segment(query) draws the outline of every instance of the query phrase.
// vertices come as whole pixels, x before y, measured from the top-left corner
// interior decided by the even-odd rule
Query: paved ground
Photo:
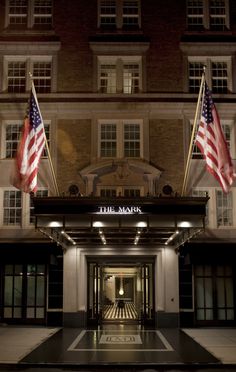
[[[149,330],[133,332],[129,330],[122,331],[123,343],[117,346],[117,337],[115,346],[107,343],[106,335],[111,342],[119,334],[113,330],[101,333],[97,330],[84,330],[38,327],[23,327],[1,326],[0,331],[0,371],[14,371],[18,370],[30,372],[43,372],[81,371],[88,372],[92,371],[127,372],[159,372],[198,371],[211,372],[218,370],[225,372],[236,372],[236,329],[185,329],[181,332],[166,330],[159,332]],[[124,345],[131,333],[134,337],[132,346]],[[72,361],[82,358],[86,363],[86,354],[88,363],[78,364]],[[98,359],[109,362],[102,365],[96,364]],[[137,361],[136,365],[129,364],[129,359]],[[159,363],[148,365],[152,358]],[[144,356],[145,363],[140,362]],[[146,346],[148,350],[141,350]],[[125,368],[125,359],[128,363]],[[142,347],[139,336],[143,342]]]

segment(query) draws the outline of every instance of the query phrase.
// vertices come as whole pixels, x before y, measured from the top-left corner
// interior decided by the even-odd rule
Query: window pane
[[[200,86],[203,69],[204,63],[202,62],[190,62],[189,65],[189,92],[192,93],[199,93]]]
[[[11,306],[13,303],[13,276],[7,276],[5,277],[4,294],[4,305],[7,306]]]
[[[216,193],[217,213],[217,223],[218,227],[221,226],[231,226],[233,217],[232,214],[232,193],[225,194],[222,190],[217,190]]]
[[[192,30],[203,29],[203,0],[188,0],[187,3],[187,23],[188,29]]]
[[[124,127],[124,156],[127,157],[140,157],[140,126],[137,124],[125,124]]]
[[[197,189],[192,189],[192,196],[195,197],[206,197],[208,193],[207,190]],[[207,202],[206,206],[206,210],[205,223],[207,226],[209,223],[209,207]]]
[[[210,28],[213,30],[225,30],[226,28],[226,17],[225,0],[210,0]]]
[[[114,124],[102,124],[101,127],[101,145],[100,143],[101,149],[101,157],[116,157],[116,125]]]
[[[45,288],[45,277],[43,276],[37,276],[37,285],[36,302],[36,306],[44,306],[44,302]]]
[[[32,198],[30,198],[30,222],[31,224],[35,223],[34,206]],[[46,190],[37,190],[36,194],[34,195],[37,197],[47,197],[48,195],[48,190],[44,189]]]
[[[4,225],[19,225],[21,222],[21,208],[22,210],[21,203],[21,192],[19,191],[4,191],[4,203],[3,208],[4,206],[3,217],[3,221]]]
[[[51,25],[52,21],[52,1],[50,0],[34,0],[34,24],[39,25]]]
[[[138,93],[139,91],[140,78],[139,69],[139,64],[126,64],[124,65],[123,76],[123,87],[124,93],[130,93],[128,94],[134,93]]]
[[[17,149],[19,140],[21,135],[21,131],[22,125],[15,124],[11,124],[6,126],[6,158],[14,158],[16,154]]]
[[[26,63],[24,62],[9,62],[8,65],[8,92],[11,93],[21,93],[25,92],[26,88]]]
[[[124,0],[123,3],[123,26],[137,26],[139,21],[139,17],[138,2],[137,0],[128,1]]]
[[[116,93],[116,65],[104,64],[103,63],[100,67],[100,92],[103,93]]]
[[[100,196],[103,197],[116,197],[116,189],[101,189],[100,192]]]
[[[228,82],[227,63],[225,62],[212,62],[212,91],[215,93],[227,93],[228,91]]]
[[[27,23],[27,0],[9,0],[9,24],[12,25],[26,25]]]
[[[101,0],[100,3],[100,26],[115,26],[116,24],[116,1],[114,0]]]
[[[35,88],[37,93],[49,93],[51,90],[51,62],[35,62],[33,66],[33,75]]]
[[[33,276],[28,276],[27,281],[27,305],[30,306],[34,306],[35,304],[35,277]]]

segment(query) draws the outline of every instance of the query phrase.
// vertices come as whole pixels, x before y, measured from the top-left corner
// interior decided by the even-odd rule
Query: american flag
[[[215,177],[220,184],[224,192],[228,193],[233,182],[236,177],[233,167],[232,161],[221,125],[219,116],[213,101],[211,93],[205,81],[204,84],[204,90],[200,123],[198,129],[195,142],[203,155],[206,161],[207,170]]]
[[[18,148],[16,158],[16,167],[13,178],[12,183],[15,187],[27,193],[36,192],[37,190],[37,183],[38,167],[41,155],[44,149],[45,143],[45,137],[44,126],[38,103],[35,88],[32,81],[32,86],[29,103],[28,113],[24,121],[21,139]]]

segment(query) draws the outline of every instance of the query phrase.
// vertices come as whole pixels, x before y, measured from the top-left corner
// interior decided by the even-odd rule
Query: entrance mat
[[[220,364],[220,361],[203,348],[190,337],[178,329],[140,329],[139,327],[122,325],[116,327],[107,325],[106,327],[95,329],[86,329],[64,328],[43,343],[19,362],[22,364],[33,365],[47,364],[54,365],[81,365],[85,366],[92,365],[158,365],[187,364],[210,365]]]

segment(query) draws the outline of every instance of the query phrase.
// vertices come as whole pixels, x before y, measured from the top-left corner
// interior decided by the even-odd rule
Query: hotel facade
[[[69,327],[83,327],[111,322],[132,322],[159,327],[235,326],[236,298],[235,264],[236,238],[236,192],[234,183],[229,193],[225,194],[213,176],[206,172],[204,160],[196,147],[190,145],[203,67],[206,66],[206,81],[211,89],[234,165],[236,148],[235,122],[236,118],[236,3],[232,0],[181,0],[177,2],[154,0],[93,0],[89,1],[15,0],[0,0],[0,204],[0,323],[17,324],[61,325]],[[45,150],[40,162],[38,177],[38,192],[34,195],[26,194],[11,185],[11,174],[31,87],[30,74],[32,74],[50,151],[50,157]],[[189,150],[192,146],[186,189],[182,192]]]

